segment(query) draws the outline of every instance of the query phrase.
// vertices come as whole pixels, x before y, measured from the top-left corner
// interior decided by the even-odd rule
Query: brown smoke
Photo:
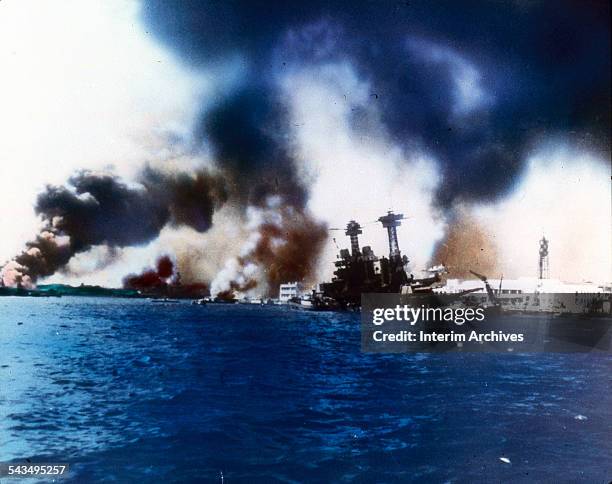
[[[328,234],[326,226],[316,221],[308,215],[303,213],[298,213],[290,217],[282,227],[272,224],[263,224],[260,229],[261,238],[251,256],[260,265],[266,268],[266,280],[271,291],[275,292],[281,283],[296,281],[310,283],[314,282],[312,278],[314,274],[314,262],[327,238]]]
[[[124,288],[139,290],[161,289],[166,287],[169,283],[171,278],[174,274],[174,265],[169,256],[163,256],[157,261],[157,265],[156,269],[148,269],[138,275],[131,274],[125,277],[123,283]]]
[[[216,295],[216,299],[228,301],[232,300],[236,298],[236,292],[245,292],[255,288],[258,285],[256,280],[250,279],[242,283],[234,281],[230,282],[230,288],[226,290],[220,292]]]
[[[12,276],[17,280],[18,284],[22,283],[27,286],[32,285],[38,276],[47,276],[54,273],[58,265],[64,265],[69,261],[72,256],[72,252],[69,242],[66,238],[59,237],[50,230],[43,230],[36,238],[26,244],[26,249],[19,255],[15,258],[15,262],[22,268],[18,273]]]
[[[169,256],[165,255],[158,259],[155,269],[146,269],[140,274],[136,275],[132,274],[125,277],[123,281],[123,287],[127,289],[137,290],[146,295],[160,297],[193,298],[199,298],[208,295],[208,285],[202,282],[194,282],[183,284],[180,275],[175,269],[175,264]]]
[[[498,272],[498,258],[496,244],[487,233],[466,210],[462,209],[456,213],[454,218],[450,223],[444,239],[438,243],[432,259],[433,264],[443,264],[449,269],[449,277],[458,278],[467,278],[474,277],[470,272],[470,270],[492,277]]]

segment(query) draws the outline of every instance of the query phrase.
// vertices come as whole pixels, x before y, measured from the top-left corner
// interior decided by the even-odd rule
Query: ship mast
[[[401,259],[401,252],[400,252],[397,234],[397,227],[401,225],[401,220],[405,219],[403,214],[396,214],[390,211],[386,215],[379,218],[378,221],[382,223],[383,227],[387,229],[389,246],[389,256],[390,260],[395,260],[397,261]]]
[[[354,220],[350,220],[346,228],[345,234],[350,237],[351,247],[351,253],[354,258],[360,255],[360,251],[358,237],[362,232],[360,224]]]
[[[547,279],[549,276],[549,261],[548,257],[549,253],[548,246],[548,240],[543,236],[539,242],[540,246],[539,251],[539,279]]]

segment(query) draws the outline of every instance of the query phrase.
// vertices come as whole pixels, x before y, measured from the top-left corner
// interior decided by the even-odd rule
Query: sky
[[[551,239],[551,275],[568,280],[612,280],[610,170],[610,31],[608,2],[472,1],[316,1],[292,3],[269,1],[184,2],[122,0],[57,2],[4,0],[0,4],[0,61],[3,66],[0,119],[0,216],[4,225],[0,241],[0,264],[18,257],[22,250],[43,250],[36,274],[63,282],[82,281],[117,286],[125,275],[155,264],[156,257],[168,252],[190,276],[224,289],[234,280],[256,279],[260,287],[270,283],[268,266],[280,267],[287,275],[327,278],[338,247],[348,245],[341,231],[327,231],[355,218],[365,225],[364,238],[381,255],[386,252],[386,233],[372,222],[391,208],[409,217],[399,229],[400,246],[416,271],[426,266],[452,226],[467,213],[497,249],[498,270],[508,276],[535,275],[539,237]],[[308,268],[299,271],[276,259],[261,256],[261,243],[276,256],[292,244],[315,246]],[[190,176],[185,193],[205,185],[207,199],[161,196],[157,179],[178,188],[181,175]],[[125,227],[151,217],[158,221],[150,232],[135,238],[117,236]],[[126,200],[111,206],[92,193],[104,181]],[[36,237],[54,237],[52,255]],[[99,236],[85,240],[76,236],[84,226]],[[268,240],[268,226],[277,226],[279,234]],[[211,215],[204,225],[193,209]],[[219,179],[224,186],[222,195],[211,189]],[[165,200],[148,209],[151,197]],[[75,181],[75,174],[84,169],[88,174]],[[90,226],[77,217],[86,213]]]

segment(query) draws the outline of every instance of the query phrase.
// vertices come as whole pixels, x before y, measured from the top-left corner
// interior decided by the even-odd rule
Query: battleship
[[[417,294],[432,294],[434,289],[442,284],[441,274],[446,270],[443,266],[428,268],[429,276],[422,278],[416,278],[406,270],[409,261],[408,257],[401,253],[397,232],[397,227],[401,225],[404,215],[389,211],[378,220],[387,231],[389,247],[389,257],[377,257],[370,246],[360,248],[359,237],[363,232],[360,224],[354,220],[349,221],[344,232],[349,237],[351,250],[341,249],[335,264],[334,276],[330,282],[320,284],[319,298],[325,301],[333,301],[339,306],[348,308],[359,307],[362,293]]]
[[[330,282],[320,283],[318,291],[314,290],[303,299],[309,309],[360,308],[362,294],[374,293],[383,294],[400,294],[404,300],[426,301],[431,305],[455,303],[484,307],[489,311],[502,311],[508,313],[536,313],[597,315],[612,316],[612,288],[610,284],[578,283],[569,283],[549,278],[549,242],[544,236],[539,242],[538,277],[522,277],[518,279],[490,279],[485,275],[472,271],[475,278],[465,280],[448,278],[448,269],[442,263],[424,270],[425,276],[418,278],[408,271],[409,258],[401,253],[397,232],[397,228],[405,218],[403,214],[390,211],[377,220],[387,232],[389,251],[388,257],[377,257],[370,246],[360,247],[359,236],[363,233],[362,226],[355,220],[349,221],[344,231],[350,242],[350,249],[341,249],[335,263],[334,276]]]

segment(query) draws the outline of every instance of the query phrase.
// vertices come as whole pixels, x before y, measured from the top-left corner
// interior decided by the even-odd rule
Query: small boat
[[[190,303],[193,305],[198,305],[205,306],[207,303],[206,299],[202,299],[204,298],[200,299],[194,300]]]
[[[306,295],[301,297],[295,297],[289,300],[288,304],[291,307],[303,310],[312,311],[332,311],[340,309],[339,304],[334,300],[332,298],[319,296]]]
[[[151,299],[150,301],[154,303],[179,303],[179,300],[177,299],[163,298],[160,298],[156,299]]]

